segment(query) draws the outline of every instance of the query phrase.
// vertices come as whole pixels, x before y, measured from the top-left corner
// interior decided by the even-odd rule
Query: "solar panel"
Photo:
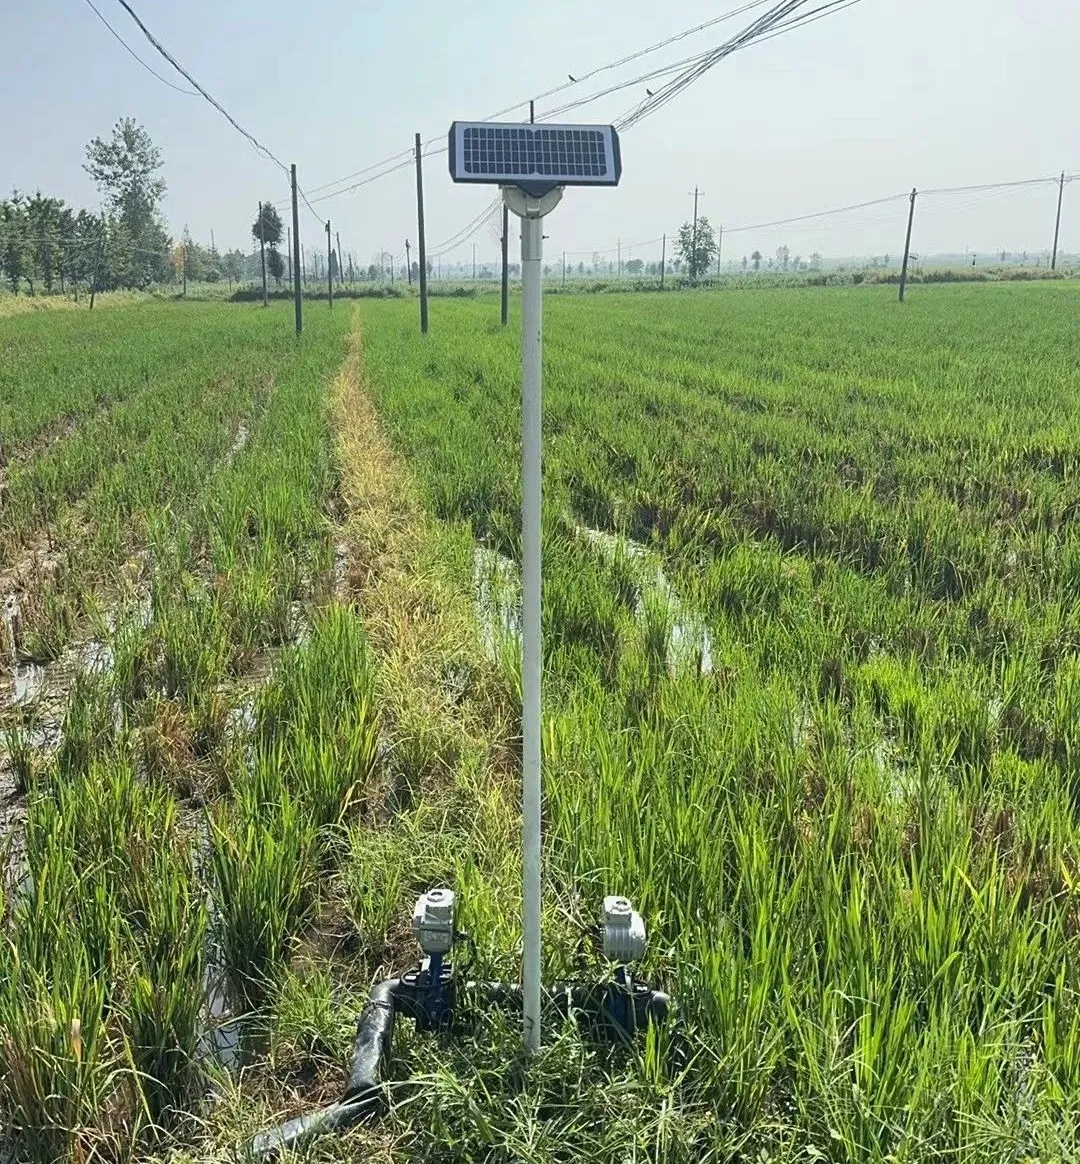
[[[571,185],[617,185],[622,170],[618,137],[613,127],[600,125],[550,125],[454,122],[450,127],[449,148],[450,173],[454,181],[512,185],[534,188]]]

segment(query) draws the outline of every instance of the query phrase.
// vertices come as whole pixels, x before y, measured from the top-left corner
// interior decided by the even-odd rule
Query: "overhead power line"
[[[910,191],[811,213],[797,215],[769,221],[737,226],[723,225],[723,238],[734,234],[765,230],[833,217],[900,202],[908,202]],[[1049,185],[1057,186],[1061,179],[1060,175],[1004,182],[933,188],[918,191],[918,196],[969,193],[983,194]],[[660,242],[661,235],[652,239],[583,251],[566,251],[567,256],[610,255],[621,249],[623,253]],[[1080,177],[1080,173],[1065,173],[1064,179],[1066,186]],[[963,202],[953,210],[978,205],[978,199]],[[678,229],[666,232],[669,240],[677,236]]]
[[[860,203],[818,212],[790,217],[769,222],[751,224],[745,226],[725,227],[725,235],[788,225],[824,217],[847,213],[908,198],[908,193],[900,193]]]
[[[175,91],[185,95],[198,96],[196,91],[178,86],[159,74],[134,51],[113,27],[107,19],[95,5],[92,0],[86,0],[87,4],[112,35],[125,50],[145,70],[162,83]]]
[[[655,93],[650,95],[632,112],[616,124],[619,131],[625,131],[669,102],[726,57],[750,44],[767,38],[768,34],[778,35],[859,3],[862,0],[831,0],[807,12],[802,11],[811,0],[783,0],[754,21],[739,33],[689,66]]]
[[[255,149],[277,165],[288,175],[289,169],[276,155],[239,124],[231,114],[204,88],[195,79],[176,59],[146,26],[127,0],[117,0],[137,25],[151,44],[174,69],[184,76],[197,92],[208,102],[243,136],[253,145]]]
[[[920,197],[960,193],[988,191],[1013,188],[1028,187],[1047,184],[1057,185],[1060,180],[1060,174],[1047,177],[1000,183],[993,183],[921,190],[918,192]],[[1065,180],[1067,184],[1071,179],[1067,176]]]
[[[631,113],[615,124],[622,133],[672,99],[724,58],[751,44],[789,31],[861,2],[861,0],[828,0],[807,12],[802,10],[813,0],[783,0],[750,24],[734,37],[708,51],[588,95],[553,110],[546,111],[540,120],[548,120],[590,103],[602,97],[662,75],[678,72],[675,78],[637,104]],[[392,171],[394,167],[366,180],[372,181]],[[749,4],[737,11],[747,11],[761,4]],[[460,246],[463,238],[452,243],[453,247]],[[444,145],[431,153],[444,152]],[[466,238],[480,228],[477,224]],[[340,191],[323,197],[336,196]]]
[[[489,114],[480,120],[491,121],[528,106],[530,100],[540,101],[586,82],[599,74],[620,68],[633,61],[656,52],[677,42],[764,5],[769,0],[753,0],[740,6],[629,54],[591,69],[533,96],[504,107]],[[407,148],[344,176],[312,188],[309,193],[322,195],[316,201],[351,193],[363,186],[412,164],[413,150]],[[708,50],[628,79],[552,110],[545,110],[537,120],[544,121],[567,111],[581,107],[610,94],[670,73],[692,62],[698,62],[715,50]],[[446,143],[432,134],[424,142],[423,156],[432,156],[446,152]],[[369,174],[376,169],[382,172],[342,189],[327,193],[322,192]],[[860,0],[846,0],[854,4]]]
[[[252,144],[255,149],[279,167],[286,175],[290,177],[290,168],[240,124],[179,62],[149,29],[134,10],[128,0],[117,0],[158,53],[193,86],[196,91],[212,106],[245,138]],[[308,201],[302,190],[297,187],[301,197],[308,209],[322,223],[322,219]]]
[[[437,258],[459,248],[478,232],[499,209],[501,205],[501,197],[496,197],[469,223],[455,234],[428,253],[428,258]]]

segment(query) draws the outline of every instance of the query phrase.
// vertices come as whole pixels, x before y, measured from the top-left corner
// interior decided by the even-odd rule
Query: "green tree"
[[[755,272],[759,271],[761,262],[763,256],[759,250],[755,249],[750,256],[752,261]]]
[[[166,190],[166,183],[160,172],[163,167],[162,154],[145,129],[132,118],[124,118],[115,123],[110,139],[95,138],[87,145],[85,169],[106,199],[107,208],[125,232],[129,257],[121,273],[109,265],[106,280],[111,285],[136,286],[167,278],[169,272],[168,237],[160,217],[160,204]]]
[[[251,230],[252,236],[256,243],[264,241],[267,247],[275,247],[281,240],[284,234],[282,221],[278,212],[272,203],[264,201],[261,207],[261,213],[257,215]]]
[[[11,291],[17,295],[24,276],[27,263],[27,243],[28,233],[26,219],[25,198],[17,191],[13,191],[11,198],[0,202],[0,262],[2,262],[4,277]]]
[[[29,254],[30,264],[35,276],[41,280],[47,293],[51,294],[58,271],[61,246],[60,228],[63,200],[44,196],[39,189],[26,203],[26,221],[29,239]]]
[[[708,270],[716,252],[716,242],[713,229],[706,216],[702,215],[697,218],[696,229],[692,222],[685,222],[679,231],[676,249],[682,263],[690,277],[694,279]]]
[[[61,292],[65,292],[67,281],[74,282],[73,273],[73,251],[75,239],[75,216],[72,209],[64,205],[63,200],[58,200],[59,207],[58,220],[58,232],[60,248],[56,261],[57,271],[60,280]]]
[[[787,245],[783,245],[778,248],[776,253],[777,261],[786,273],[790,260],[790,250]]]
[[[628,274],[633,275],[638,275],[642,272],[644,265],[644,261],[638,258],[627,260],[625,267]]]
[[[275,281],[279,289],[286,270],[285,260],[276,247],[271,247],[267,254],[267,268],[270,275]]]
[[[89,287],[93,279],[102,239],[103,221],[86,210],[80,210],[74,219],[73,230],[73,244],[70,248],[70,275],[77,288],[80,281]]]
[[[238,249],[234,249],[225,253],[222,264],[223,272],[230,281],[239,281],[243,278],[246,256],[244,252]]]

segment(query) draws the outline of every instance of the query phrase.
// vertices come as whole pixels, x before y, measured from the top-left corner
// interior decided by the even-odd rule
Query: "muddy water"
[[[704,675],[713,671],[712,637],[702,618],[683,606],[675,592],[657,555],[640,543],[622,536],[603,532],[589,527],[579,526],[577,533],[605,556],[611,558],[624,553],[634,564],[645,587],[660,595],[671,613],[671,627],[668,656],[668,665],[676,669],[692,667]],[[639,597],[636,614],[639,619],[644,618],[644,603]]]
[[[521,636],[520,606],[521,598],[520,579],[516,564],[510,559],[487,547],[477,545],[474,554],[473,577],[474,601],[486,653],[495,660],[507,644],[519,641]]]
[[[713,670],[712,637],[703,620],[681,604],[657,556],[642,545],[630,539],[580,526],[578,534],[603,555],[611,557],[623,553],[634,563],[643,588],[659,594],[672,616],[667,662],[674,669],[691,668],[705,675]],[[484,644],[489,657],[496,658],[506,644],[519,642],[521,635],[521,584],[517,565],[510,559],[485,546],[477,546],[474,553],[473,578],[473,596]],[[635,615],[640,619],[645,617],[644,602],[639,598]]]

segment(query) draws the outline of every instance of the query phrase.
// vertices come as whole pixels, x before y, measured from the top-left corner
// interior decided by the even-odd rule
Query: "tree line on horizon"
[[[32,295],[74,292],[95,283],[98,290],[141,289],[182,276],[213,282],[225,279],[240,280],[249,274],[249,256],[241,250],[218,251],[195,243],[186,227],[179,240],[170,238],[160,210],[166,187],[162,153],[145,129],[132,118],[121,118],[107,139],[97,136],[87,144],[84,168],[102,195],[101,212],[66,205],[66,200],[37,191],[31,195],[15,190],[0,202],[0,280],[7,291]]]

